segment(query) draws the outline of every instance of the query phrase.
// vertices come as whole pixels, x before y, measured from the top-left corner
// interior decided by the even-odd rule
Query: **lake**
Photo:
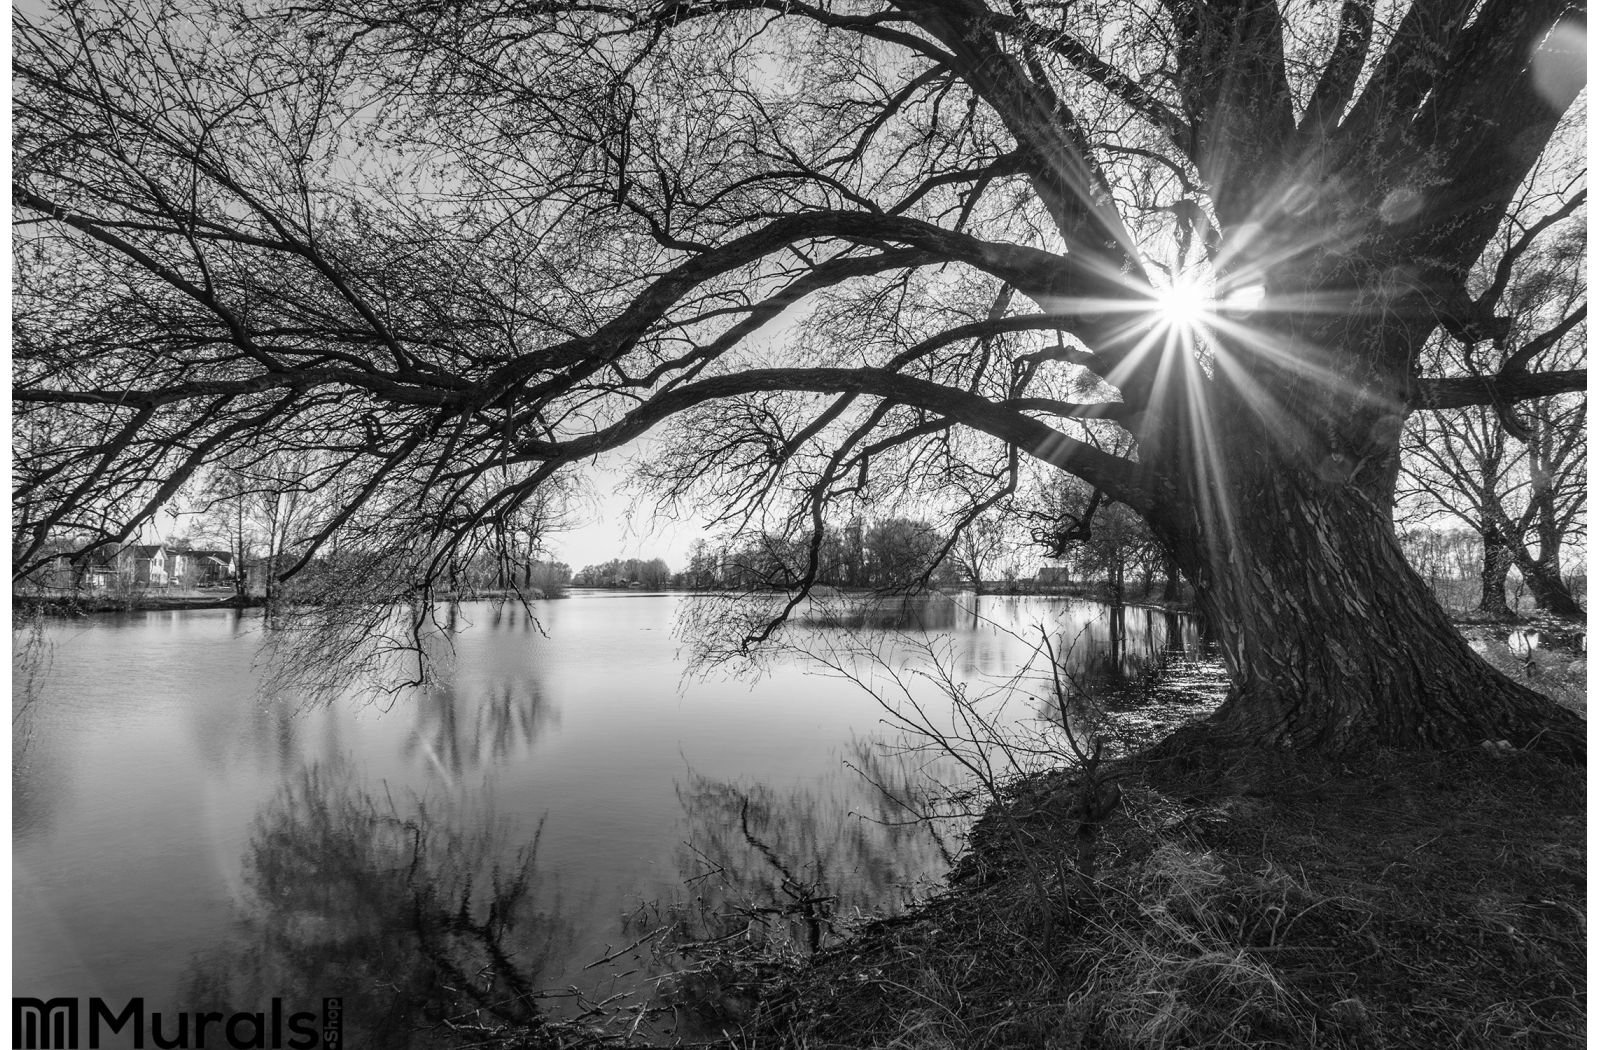
[[[793,651],[774,656],[757,676],[686,676],[680,625],[689,595],[576,591],[565,599],[518,604],[464,603],[450,611],[454,655],[435,683],[374,702],[350,696],[315,705],[275,684],[258,611],[154,612],[54,622],[43,628],[43,661],[22,661],[14,675],[13,995],[145,1000],[148,1011],[288,1009],[342,995],[353,1026],[390,1046],[431,1044],[439,1033],[409,1035],[419,1020],[478,1005],[477,1023],[515,1020],[528,1004],[565,1016],[646,1005],[664,954],[713,937],[784,937],[804,948],[828,942],[841,919],[896,910],[936,887],[959,846],[960,818],[940,786],[960,786],[954,761],[904,735],[899,719],[923,717],[948,730],[956,711],[938,677],[963,686],[1001,730],[1066,745],[1041,675],[1012,681],[1045,630],[1077,685],[1103,692],[1133,732],[1155,733],[1196,713],[1195,695],[1175,692],[1152,708],[1117,689],[1180,668],[1215,697],[1221,680],[1214,664],[1197,659],[1200,631],[1188,617],[1062,599],[958,596],[872,603],[843,598],[801,610]],[[953,817],[932,826],[910,819],[922,807]]]

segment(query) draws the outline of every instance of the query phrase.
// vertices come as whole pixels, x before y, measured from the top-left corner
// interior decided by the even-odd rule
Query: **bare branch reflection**
[[[494,825],[471,826],[417,798],[405,804],[367,792],[343,763],[312,766],[282,790],[258,817],[244,857],[243,888],[233,940],[195,957],[179,1001],[208,1009],[258,1009],[276,995],[288,1002],[316,1003],[328,995],[346,998],[348,1045],[397,1048],[453,1045],[539,1024],[539,975],[546,962],[565,951],[573,934],[535,868],[538,834],[513,849]]]
[[[677,792],[691,831],[678,856],[680,875],[693,894],[694,912],[677,933],[683,941],[712,940],[737,936],[814,951],[834,940],[840,924],[872,914],[894,913],[932,889],[953,862],[962,819],[951,807],[946,784],[952,771],[926,754],[857,739],[846,748],[838,772],[818,784],[789,788],[715,780],[693,772]]]
[[[407,756],[424,753],[453,778],[505,761],[530,748],[539,735],[559,723],[557,708],[537,680],[507,681],[480,691],[459,689],[453,681],[436,685],[417,696],[416,725],[408,737],[404,750]]]

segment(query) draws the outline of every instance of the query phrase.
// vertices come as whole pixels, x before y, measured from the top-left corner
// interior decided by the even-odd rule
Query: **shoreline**
[[[1099,865],[1086,879],[1072,862],[1086,848],[1071,808],[1074,777],[1061,769],[1015,785],[983,815],[948,889],[903,916],[861,924],[807,959],[766,971],[750,965],[691,1007],[738,1045],[874,1046],[920,1031],[929,1046],[1266,1047],[1518,1046],[1517,1034],[1538,1033],[1537,1045],[1580,1045],[1584,1028],[1584,772],[1536,755],[1485,751],[1385,752],[1348,762],[1269,753],[1216,751],[1197,738],[1181,758],[1133,755],[1104,769],[1122,782],[1122,803],[1088,844]]]
[[[12,594],[13,612],[33,612],[46,616],[71,617],[156,611],[176,611],[261,608],[266,604],[262,596],[248,596],[242,599],[232,593],[227,598],[176,596],[113,598],[80,595],[50,596]]]

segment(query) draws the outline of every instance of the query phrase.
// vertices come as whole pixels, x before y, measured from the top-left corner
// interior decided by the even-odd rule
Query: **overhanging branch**
[[[516,444],[518,459],[578,461],[622,445],[638,437],[666,418],[709,401],[752,393],[785,391],[864,394],[927,410],[1004,441],[1040,461],[1080,477],[1139,511],[1152,507],[1152,494],[1136,463],[1070,437],[1012,407],[963,390],[880,369],[813,368],[809,369],[761,369],[714,377],[658,394],[616,423],[593,434],[566,440],[525,440]]]
[[[1572,369],[1542,373],[1520,373],[1502,374],[1491,377],[1461,377],[1418,381],[1412,403],[1412,409],[1442,410],[1476,406],[1490,406],[1566,393],[1583,392],[1587,387],[1587,369]]]

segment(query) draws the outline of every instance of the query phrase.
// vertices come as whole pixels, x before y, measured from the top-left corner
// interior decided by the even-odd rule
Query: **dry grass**
[[[1042,897],[1015,854],[1017,835],[979,831],[956,889],[914,916],[880,924],[800,970],[728,1036],[743,1046],[942,1048],[946,1047],[1175,1048],[1183,1047],[1474,1048],[1583,1046],[1584,1031],[1584,774],[1531,755],[1471,752],[1427,755],[1382,752],[1356,767],[1274,754],[1189,755],[1182,766],[1123,763],[1124,807],[1103,829],[1098,880],[1054,880]],[[1057,774],[1022,787],[1011,801],[1036,869],[1071,851],[1070,831],[1051,801],[1067,793]]]

